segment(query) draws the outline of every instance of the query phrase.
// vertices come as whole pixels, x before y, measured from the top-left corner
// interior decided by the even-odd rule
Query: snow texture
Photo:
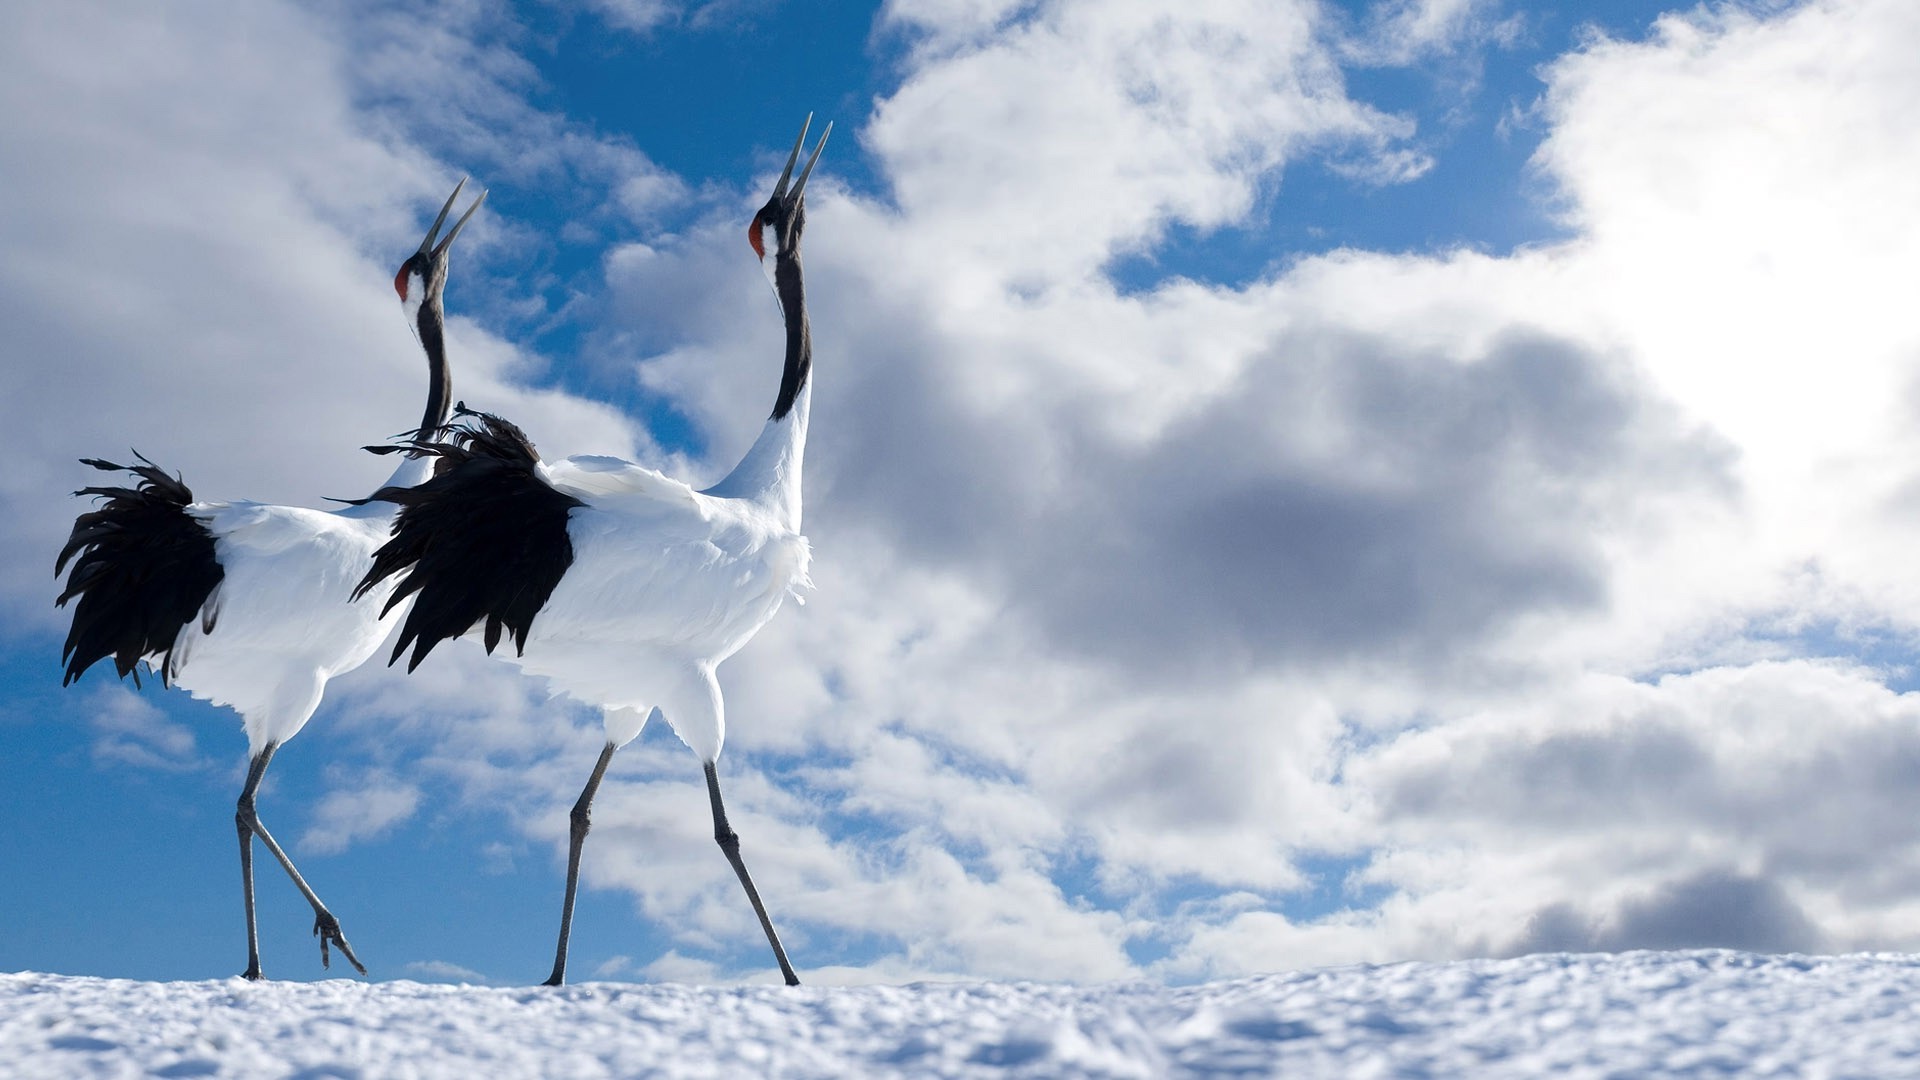
[[[348,981],[249,984],[241,980],[157,983],[26,973],[0,975],[0,1066],[10,1077],[721,1077],[971,1076],[1108,1077],[1212,1076],[1447,1077],[1773,1076],[1882,1077],[1920,1073],[1920,958],[1893,954],[1811,957],[1699,952],[1535,956],[1512,960],[1360,966],[1272,975],[1189,987],[944,983],[846,988],[588,984],[552,990]]]

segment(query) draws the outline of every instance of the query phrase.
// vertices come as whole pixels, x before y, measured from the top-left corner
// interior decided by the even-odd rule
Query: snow
[[[347,981],[248,984],[242,980],[157,983],[31,973],[0,975],[0,1065],[11,1077],[486,1077],[1209,1076],[1444,1077],[1763,1076],[1882,1077],[1920,1073],[1920,958],[1890,954],[1812,957],[1699,951],[1535,956],[1520,959],[1362,966],[1279,974],[1186,987],[950,983],[842,988],[596,983],[554,989]]]

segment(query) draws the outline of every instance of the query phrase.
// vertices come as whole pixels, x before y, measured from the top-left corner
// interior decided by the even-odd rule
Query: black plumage
[[[797,318],[786,318],[787,341],[780,388],[770,419],[781,420],[789,414],[810,374],[811,360],[810,332],[805,303],[804,282],[797,239],[805,224],[804,204],[796,200],[789,204],[771,199],[758,218],[777,232],[780,247],[775,262],[774,276],[775,292],[784,312],[798,312]]]
[[[494,415],[467,410],[462,403],[455,411],[464,421],[445,426],[442,439],[410,441],[401,447],[438,457],[433,478],[413,488],[383,488],[370,498],[399,505],[390,540],[376,552],[372,567],[357,586],[356,599],[388,576],[405,573],[387,604],[388,610],[409,596],[416,597],[388,663],[393,663],[412,646],[408,669],[412,672],[440,641],[463,634],[485,619],[484,645],[491,654],[505,630],[521,653],[532,622],[574,559],[567,527],[570,511],[586,504],[551,487],[535,471],[540,459],[532,443],[517,426]]]
[[[137,487],[92,486],[74,493],[105,499],[98,509],[80,515],[56,562],[56,578],[72,559],[73,567],[56,606],[78,599],[61,657],[66,668],[62,686],[71,684],[95,662],[111,656],[119,675],[139,681],[137,665],[143,657],[158,655],[163,686],[171,678],[173,653],[180,630],[201,612],[225,574],[216,557],[215,540],[203,521],[186,511],[194,496],[187,486],[136,453],[142,465],[126,466],[98,459],[82,459],[83,463],[104,471],[127,472],[139,478]]]

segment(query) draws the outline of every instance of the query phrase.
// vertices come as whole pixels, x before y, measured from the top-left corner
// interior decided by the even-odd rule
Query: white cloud
[[[648,31],[673,18],[677,13],[679,5],[666,0],[595,0],[591,5],[609,24],[619,28],[634,31]]]
[[[337,786],[328,792],[311,811],[311,823],[298,841],[303,850],[324,854],[338,854],[356,842],[380,836],[413,817],[421,802],[422,792],[418,787],[389,775],[356,776],[350,786]]]
[[[909,260],[941,276],[945,304],[966,304],[1008,284],[1031,291],[1078,279],[1114,255],[1148,248],[1175,222],[1209,230],[1241,218],[1284,163],[1315,146],[1356,146],[1382,152],[1411,126],[1345,96],[1338,68],[1316,38],[1312,6],[1222,0],[1178,5],[1059,0],[1025,7],[1010,21],[1006,6],[894,3],[886,9],[892,23],[929,42],[898,90],[880,103],[862,138],[867,150],[884,161],[894,200],[912,228],[900,236],[929,257]]]
[[[480,985],[490,985],[491,981],[484,975],[465,967],[446,961],[431,960],[408,962],[404,969],[413,974],[423,976],[433,981]]]
[[[622,212],[644,221],[689,199],[689,191],[680,178],[658,167],[624,135],[597,131],[590,125],[536,106],[529,99],[545,89],[536,66],[521,52],[527,35],[511,7],[474,0],[417,10],[347,1],[330,29],[344,54],[336,76],[347,82],[359,111],[352,119],[392,144],[433,146],[441,154],[518,191],[534,189],[566,211],[569,227],[588,239]],[[670,17],[680,5],[639,0],[609,0],[594,6],[627,16],[629,29],[653,14]],[[494,227],[511,230],[515,248],[537,250],[552,240],[495,213]]]
[[[1377,0],[1367,8],[1356,38],[1346,44],[1349,54],[1367,64],[1405,66],[1468,46],[1486,43],[1509,43],[1522,31],[1523,15],[1499,16],[1504,5],[1498,0]]]
[[[95,736],[92,750],[93,760],[167,771],[186,771],[204,768],[208,762],[200,755],[192,729],[167,719],[163,713],[129,687],[111,684],[97,684],[88,696],[89,722]]]
[[[1554,65],[1546,112],[1553,126],[1538,156],[1567,193],[1569,218],[1589,240],[1582,273],[1663,386],[1746,448],[1756,469],[1828,470],[1849,457],[1897,450],[1887,426],[1904,421],[1904,369],[1920,337],[1902,317],[1900,277],[1920,226],[1908,212],[1899,173],[1920,164],[1920,149],[1895,136],[1920,90],[1896,45],[1920,37],[1920,16],[1908,4],[1864,2],[1810,4],[1765,22],[1733,6],[1662,18],[1653,44],[1599,43]]]
[[[1368,794],[1387,856],[1370,873],[1375,881],[1403,886],[1407,904],[1380,915],[1442,951],[1700,945],[1783,950],[1911,948],[1920,935],[1913,886],[1920,863],[1920,836],[1910,804],[1920,760],[1920,696],[1890,692],[1876,671],[1807,660],[1712,669],[1646,683],[1595,675],[1549,698],[1470,716],[1401,738],[1347,763],[1347,776]]]
[[[707,0],[703,3],[691,3],[680,0],[581,0],[580,5],[596,13],[609,27],[643,35],[663,32],[666,28],[678,26],[706,29],[725,25],[742,14],[777,4],[782,0]]]

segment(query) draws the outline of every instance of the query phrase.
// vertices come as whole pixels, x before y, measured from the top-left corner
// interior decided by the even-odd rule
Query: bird
[[[716,766],[725,737],[724,703],[715,670],[775,615],[787,597],[809,588],[810,545],[802,533],[802,465],[810,415],[812,350],[800,255],[805,187],[832,130],[829,123],[796,181],[792,177],[812,122],[808,116],[772,194],[749,223],[749,244],[770,274],[786,328],[782,374],[774,408],[750,450],[720,482],[704,490],[614,456],[579,456],[546,463],[521,429],[495,415],[461,408],[445,438],[409,444],[438,458],[433,479],[416,487],[375,493],[399,505],[392,531],[360,586],[366,592],[398,576],[388,607],[413,600],[388,664],[407,654],[409,673],[441,642],[480,627],[488,654],[506,637],[523,672],[546,677],[554,690],[600,708],[606,740],[569,818],[569,850],[560,930],[548,986],[563,985],[582,853],[593,801],[615,751],[637,737],[656,708],[702,763],[716,839],[744,889],[788,985],[800,984],[740,853],[740,842],[726,815]]]
[[[56,561],[55,577],[73,563],[57,606],[75,601],[62,655],[67,687],[98,661],[110,658],[119,676],[139,682],[142,661],[167,684],[240,713],[249,745],[249,764],[236,812],[246,919],[249,981],[262,979],[253,882],[253,837],[264,844],[314,910],[323,967],[329,967],[331,945],[363,975],[367,973],[334,917],[258,817],[255,794],[276,751],[303,727],[319,706],[328,679],[352,670],[374,655],[395,621],[383,609],[352,601],[353,590],[374,552],[385,539],[392,506],[363,499],[331,511],[240,501],[197,501],[187,485],[135,452],[135,466],[88,458],[81,462],[101,471],[131,474],[138,484],[88,486],[74,494],[105,501],[79,517]],[[422,242],[397,271],[393,285],[428,361],[429,387],[419,435],[438,430],[448,420],[452,381],[444,341],[443,295],[452,243],[486,198],[484,190],[444,237],[435,240],[467,181],[460,181]],[[410,454],[382,487],[404,487],[426,479],[434,461],[425,454]]]

